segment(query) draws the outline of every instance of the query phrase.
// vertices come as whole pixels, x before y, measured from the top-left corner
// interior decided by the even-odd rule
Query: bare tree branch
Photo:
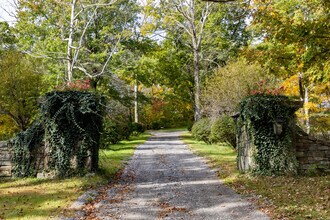
[[[96,14],[98,7],[96,7],[93,12],[93,13],[85,26],[85,27],[80,37],[79,44],[78,42],[78,46],[75,51],[73,60],[72,61],[72,65],[73,67],[78,57],[80,49],[81,49],[83,40],[84,37],[88,27],[89,27],[90,24]]]
[[[102,71],[97,75],[102,75],[104,73],[105,69],[113,55],[115,51],[116,50],[119,43],[121,39],[122,35],[120,35],[119,39],[117,41],[115,46],[111,51],[109,55],[107,60],[103,66]]]

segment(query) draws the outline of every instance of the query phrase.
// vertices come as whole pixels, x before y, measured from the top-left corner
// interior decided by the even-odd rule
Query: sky
[[[0,21],[5,21],[11,24],[15,21],[15,18],[12,17],[6,12],[13,13],[15,10],[13,6],[13,0],[0,0]]]

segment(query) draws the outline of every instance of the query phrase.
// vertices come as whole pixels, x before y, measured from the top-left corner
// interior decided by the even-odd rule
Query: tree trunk
[[[309,134],[310,132],[310,126],[309,113],[309,109],[308,105],[309,101],[308,93],[308,89],[309,88],[305,87],[304,104],[304,118],[306,129],[306,133]]]
[[[73,68],[72,64],[73,60],[72,51],[73,41],[74,27],[75,14],[74,13],[76,4],[76,0],[72,0],[71,7],[70,23],[70,27],[68,40],[67,57],[67,72],[68,82],[72,82],[72,72]]]
[[[134,92],[134,119],[135,123],[139,123],[138,110],[138,84],[137,79],[135,79]]]
[[[308,105],[309,101],[308,92],[308,88],[305,86],[303,84],[302,79],[303,81],[303,77],[302,73],[298,73],[298,82],[299,86],[300,100],[303,101],[304,106],[302,110],[303,116],[303,122],[305,126],[306,132],[308,135],[310,132],[310,126],[309,113],[309,109]]]
[[[201,120],[201,111],[200,92],[200,83],[199,58],[198,49],[194,49],[194,82],[195,84],[194,89],[195,87],[194,94],[194,117],[195,121],[198,121],[200,118]]]

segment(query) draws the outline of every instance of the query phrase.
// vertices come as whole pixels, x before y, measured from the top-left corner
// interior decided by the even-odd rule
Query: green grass
[[[143,134],[138,137],[132,137],[127,141],[123,141],[116,145],[112,145],[107,149],[100,150],[100,166],[101,172],[95,175],[82,177],[77,177],[65,179],[53,179],[55,180],[45,179],[28,178],[20,179],[0,179],[0,219],[32,219],[36,220],[41,219],[50,219],[60,215],[69,215],[73,211],[66,208],[85,191],[91,188],[94,188],[103,184],[107,183],[110,179],[114,177],[116,173],[124,167],[125,163],[132,155],[136,146],[143,143],[151,135]]]
[[[280,176],[276,177],[264,176],[253,176],[246,174],[240,174],[236,168],[236,154],[235,150],[225,144],[219,145],[208,145],[202,142],[194,141],[190,133],[185,132],[182,137],[183,141],[188,144],[193,151],[197,154],[206,158],[209,162],[211,167],[219,169],[218,173],[220,178],[227,184],[233,188],[239,193],[248,196],[249,199],[257,204],[259,208],[268,214],[274,219],[330,219],[330,175],[314,177],[298,176]]]

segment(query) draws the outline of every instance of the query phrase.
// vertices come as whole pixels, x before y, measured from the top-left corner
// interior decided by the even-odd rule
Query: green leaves
[[[270,72],[279,75],[290,76],[299,72],[305,73],[309,82],[317,82],[326,83],[330,81],[328,70],[330,52],[329,47],[330,16],[328,12],[330,8],[329,4],[321,0],[306,0],[300,1],[296,0],[290,1],[283,0],[275,1],[263,1],[259,0],[254,2],[253,8],[254,8],[252,27],[256,34],[260,36],[262,42],[255,48],[250,48],[259,52],[256,56],[251,55],[252,59],[257,59],[268,68]]]
[[[98,169],[98,152],[102,122],[102,117],[103,111],[100,97],[94,94],[87,92],[71,91],[53,92],[46,94],[45,100],[42,106],[40,115],[29,129],[20,133],[12,139],[14,154],[13,158],[14,168],[13,172],[15,176],[23,177],[28,176],[34,176],[41,169],[48,171],[52,170],[58,175],[62,177],[68,176],[77,171],[84,172],[86,168],[87,159],[89,151],[91,155],[91,169],[94,170]],[[39,158],[35,154],[40,152],[46,142],[48,150],[47,155],[47,160],[49,162],[42,167],[37,167],[37,161]],[[72,164],[72,157],[76,157],[76,164]]]
[[[1,78],[0,87],[0,108],[3,114],[10,116],[21,130],[25,130],[30,123],[32,119],[37,112],[37,100],[43,87],[42,78],[41,74],[37,72],[39,68],[38,63],[26,56],[16,51],[10,50],[2,54],[0,62],[0,74]]]
[[[251,139],[252,143],[256,148],[255,154],[253,155],[256,163],[256,166],[254,172],[265,175],[277,175],[295,173],[297,164],[292,148],[293,132],[295,124],[294,123],[294,112],[298,109],[295,105],[289,101],[288,97],[282,96],[260,95],[256,95],[254,96],[250,96],[244,99],[241,103],[240,119],[245,127]],[[277,134],[274,129],[279,124],[282,129],[281,133]],[[245,146],[239,146],[239,148],[243,148]]]

